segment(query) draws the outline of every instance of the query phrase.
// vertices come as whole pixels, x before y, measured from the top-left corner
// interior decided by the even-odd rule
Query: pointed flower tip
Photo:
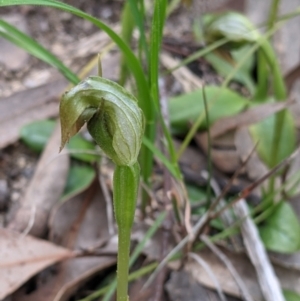
[[[88,78],[63,95],[60,107],[60,115],[62,127],[62,137],[61,150],[70,138],[79,131],[82,126],[87,123],[89,132],[97,143],[107,155],[118,165],[131,165],[136,162],[139,152],[141,146],[144,129],[144,116],[134,96],[116,83],[101,77],[94,76]]]

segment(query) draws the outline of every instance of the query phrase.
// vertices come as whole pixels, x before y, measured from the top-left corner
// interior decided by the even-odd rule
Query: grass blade
[[[107,25],[96,18],[72,6],[62,2],[53,0],[0,0],[0,7],[16,5],[29,5],[46,6],[55,8],[71,13],[88,21],[92,23],[99,28],[107,33],[110,37],[119,47],[126,57],[127,59],[128,65],[134,76],[137,84],[138,92],[138,98],[140,102],[140,105],[143,110],[147,120],[149,120],[149,111],[151,111],[151,99],[148,86],[142,67],[140,63],[134,54],[126,43],[122,40],[120,36],[116,33]]]
[[[62,2],[53,0],[0,0],[0,7],[16,5],[31,5],[46,6],[59,9],[71,13],[88,21],[107,33],[110,37],[118,46],[123,53],[129,68],[133,74],[137,85],[139,105],[143,111],[146,118],[145,135],[147,137],[152,141],[154,141],[155,133],[155,128],[154,119],[155,113],[151,96],[147,80],[140,62],[125,41],[107,25],[96,18],[72,6]],[[147,147],[142,147],[141,154],[141,168],[144,181],[147,182],[152,171],[153,160],[153,156]]]
[[[27,51],[27,52],[43,61],[56,68],[64,75],[66,79],[70,81],[71,83],[76,84],[79,82],[79,78],[54,55],[34,40],[30,37],[13,26],[3,20],[0,20],[0,35],[16,45],[21,48]]]

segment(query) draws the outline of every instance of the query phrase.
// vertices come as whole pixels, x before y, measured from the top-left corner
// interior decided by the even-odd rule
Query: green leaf
[[[114,32],[110,27],[96,18],[72,6],[62,2],[54,0],[0,0],[0,7],[16,5],[33,5],[46,6],[56,8],[64,11],[69,12],[86,20],[92,23],[99,28],[107,33],[113,41],[117,44],[124,54],[126,56],[128,65],[134,75],[139,93],[139,99],[141,107],[142,107],[146,117],[148,117],[151,112],[154,113],[150,109],[152,108],[151,103],[151,99],[148,86],[144,72],[142,68],[141,64],[128,45],[121,39],[119,35]]]
[[[250,42],[254,42],[258,40],[260,36],[259,32],[255,29],[254,25],[250,22],[248,18],[241,14],[236,12],[227,12],[222,14],[217,14],[211,17],[209,21],[205,25],[205,38],[209,41],[214,41],[224,37],[228,38],[231,42],[231,47],[236,47],[242,46]]]
[[[41,121],[36,121],[22,127],[20,134],[22,140],[27,146],[33,150],[41,153],[44,148],[52,134],[56,124],[56,121],[52,120],[43,120]],[[68,149],[71,150],[71,157],[85,162],[91,163],[97,160],[98,156],[90,154],[84,153],[86,151],[94,151],[95,149],[94,143],[88,141],[79,135],[76,135],[70,139],[70,141],[68,144]],[[72,151],[81,152],[79,153],[72,153]]]
[[[205,191],[199,187],[190,184],[186,184],[186,187],[188,195],[189,201],[193,204],[203,201],[207,200],[207,196]],[[212,220],[211,219],[210,224],[211,226],[219,230],[224,230],[224,226],[220,218],[216,218]],[[192,209],[192,214],[195,215],[203,215],[206,211],[207,209],[205,205],[202,206],[198,208]]]
[[[89,163],[92,163],[96,161],[99,157],[99,156],[87,153],[86,151],[95,151],[95,144],[86,140],[78,134],[71,138],[68,144],[67,143],[67,147],[71,152],[71,157],[78,160]]]
[[[90,186],[92,182],[96,175],[95,169],[88,165],[78,165],[76,164],[71,166],[67,180],[66,186],[62,196],[63,201],[72,197],[78,194],[83,191],[88,187]]]
[[[55,127],[56,122],[53,120],[41,120],[43,121],[39,121],[33,122],[22,127],[20,132],[20,136],[23,142],[30,148],[35,151],[40,152],[43,150],[53,131]]]
[[[200,127],[204,129],[206,125],[205,118],[205,110],[203,98],[203,93],[202,88],[193,92],[175,97],[170,99],[169,104],[170,119],[172,127],[176,133],[183,133],[188,131],[191,122],[192,124],[198,118],[200,114],[204,117]],[[208,107],[210,125],[212,124],[220,118],[230,116],[239,113],[248,104],[248,100],[227,88],[225,88],[214,86],[206,86],[205,90]]]
[[[213,53],[210,53],[205,56],[205,58],[213,67],[219,74],[225,77],[231,72],[234,67],[234,62],[230,63],[224,59],[220,56]],[[254,94],[255,88],[255,86],[247,67],[248,67],[249,63],[247,64],[243,64],[242,67],[246,66],[245,68],[241,68],[237,70],[232,78],[232,79],[245,85],[245,87],[249,90],[251,94]],[[248,47],[247,50],[248,52]]]
[[[25,50],[32,55],[38,58],[52,66],[58,69],[68,80],[74,84],[76,84],[79,82],[79,78],[68,68],[54,55],[34,40],[13,26],[3,20],[0,20],[0,35],[21,48]]]
[[[286,301],[300,301],[300,295],[292,291],[288,290],[283,290],[283,293]]]
[[[206,195],[206,191],[196,186],[190,184],[186,184],[186,187],[189,199],[191,202],[192,203],[196,203],[200,201],[206,200],[207,196]]]
[[[177,169],[168,159],[155,145],[155,144],[145,137],[143,137],[143,145],[147,147],[165,166],[174,177],[175,178],[179,179],[180,178],[180,174],[178,174],[178,170]]]
[[[283,202],[275,206],[273,214],[266,219],[264,225],[260,229],[260,234],[263,241],[267,249],[278,252],[287,253],[297,252],[300,248],[300,225],[298,219],[289,203]]]
[[[284,111],[284,121],[278,146],[278,153],[276,163],[272,158],[272,154],[274,153],[273,146],[273,142],[275,134],[275,115],[270,116],[261,122],[250,127],[250,132],[255,142],[258,141],[259,143],[257,147],[258,154],[268,167],[272,168],[284,159],[290,155],[291,155],[295,148],[296,144],[296,137],[294,121],[292,116],[289,111]]]

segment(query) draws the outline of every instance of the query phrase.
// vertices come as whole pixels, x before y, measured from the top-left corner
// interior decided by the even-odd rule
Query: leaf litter
[[[72,257],[73,255],[71,250],[58,246],[50,242],[32,237],[28,235],[26,236],[8,229],[0,229],[0,247],[1,245],[0,254],[0,276],[1,280],[0,285],[0,299],[2,300],[8,295],[12,293],[34,275],[49,266],[59,261]]]
[[[66,199],[62,204],[58,204],[52,211],[50,221],[48,225],[50,240],[57,245],[62,245],[68,248],[76,250],[87,249],[92,260],[88,262],[88,258],[78,258],[67,261],[54,268],[55,272],[45,286],[41,286],[30,296],[25,296],[22,289],[13,296],[21,300],[44,300],[44,298],[50,290],[49,298],[55,296],[55,300],[67,300],[69,296],[73,294],[81,283],[92,276],[93,274],[114,263],[115,258],[111,256],[107,256],[112,262],[106,266],[105,262],[96,267],[92,267],[92,262],[98,262],[98,258],[93,258],[90,253],[99,254],[103,252],[114,254],[116,249],[112,241],[110,241],[107,235],[106,230],[102,233],[103,237],[97,233],[89,233],[92,222],[85,215],[93,217],[93,223],[99,222],[100,229],[105,224],[100,224],[97,217],[93,216],[99,209],[93,200],[89,202],[87,196],[88,192],[80,192],[80,195],[72,195],[72,199]],[[261,106],[256,112],[249,110],[217,122],[211,127],[211,132],[212,136],[221,133],[223,134],[232,129],[239,129],[252,123],[258,118],[264,119],[263,114],[272,114],[280,109],[280,105],[285,106],[285,104],[270,105],[265,107]],[[236,151],[228,162],[232,163],[234,159],[237,164],[240,159],[245,157],[248,153],[241,151],[237,144],[237,132],[229,139],[221,139],[215,141],[216,151],[223,147],[225,153],[229,148],[236,149]],[[247,280],[248,272],[253,276],[251,273],[251,267],[245,255],[241,261],[234,257],[239,257],[228,252],[234,266],[242,266],[241,277]],[[220,272],[223,277],[224,282],[230,282],[230,276],[225,273],[225,270],[219,270],[221,265],[214,260],[209,260],[207,256],[200,253],[208,262],[212,269]],[[296,291],[300,284],[292,280],[298,275],[292,272],[288,279],[290,281],[290,285],[283,283],[285,288]],[[231,289],[234,285],[230,283],[223,286],[224,291],[232,295],[241,297],[237,290]],[[194,89],[202,84],[196,75],[194,85],[191,89],[187,79],[184,86],[186,90]],[[206,276],[202,272],[201,281],[197,276],[196,279],[210,287],[215,288],[215,286],[209,283]],[[287,270],[278,268],[276,270],[280,278],[285,277]],[[190,157],[187,164],[193,168],[195,164],[193,157]],[[224,162],[229,158],[221,153],[219,160]],[[258,286],[250,286],[251,292],[255,295]],[[63,278],[63,286],[59,288],[57,284]],[[83,210],[85,214],[79,214],[84,204],[87,208]],[[100,193],[98,186],[97,191],[98,197],[103,198]],[[100,247],[106,245],[102,249],[97,248],[97,243],[95,245],[95,239]],[[256,174],[261,175],[260,169],[255,169]],[[228,179],[221,173],[221,180]],[[82,277],[75,277],[76,272],[78,274],[82,273]],[[281,255],[284,262],[284,256],[293,256],[296,254],[288,255]],[[18,139],[18,134],[14,134],[14,140]],[[35,120],[36,116],[32,116],[30,120]],[[217,162],[218,158],[217,155],[213,162]],[[252,282],[258,281],[250,277]],[[45,105],[43,110],[48,111]],[[176,300],[176,297],[171,297],[172,300]],[[160,239],[158,242],[158,251],[159,249]],[[6,139],[6,144],[11,143]],[[105,208],[100,209],[105,213]],[[87,263],[87,269],[83,268]],[[43,278],[39,274],[38,279]],[[195,278],[188,278],[193,281]],[[243,143],[243,139],[238,142]],[[96,40],[96,34],[93,40]],[[100,203],[106,203],[101,200]],[[77,264],[71,263],[77,261]],[[179,79],[181,75],[177,75]],[[293,259],[297,262],[296,258]]]

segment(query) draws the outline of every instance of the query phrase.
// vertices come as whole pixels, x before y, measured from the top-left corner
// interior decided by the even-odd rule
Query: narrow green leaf
[[[78,165],[76,164],[71,166],[67,180],[66,186],[62,196],[63,201],[72,197],[78,194],[83,191],[88,187],[90,186],[92,182],[96,175],[94,168],[88,165]]]
[[[276,161],[272,158],[274,151],[273,146],[274,136],[276,135],[276,131],[275,127],[276,117],[273,115],[267,118],[261,122],[250,127],[250,132],[255,142],[258,141],[257,151],[262,160],[271,168],[275,166],[285,158],[289,156],[294,151],[296,144],[295,127],[293,117],[289,111],[283,111],[284,115],[285,113],[283,126],[281,130],[281,138],[278,142],[277,147],[277,155]]]
[[[151,31],[150,53],[151,53],[149,64],[150,68],[150,81],[152,98],[156,104],[157,108],[159,107],[159,89],[158,85],[159,63],[159,57],[161,44],[162,36],[166,14],[166,8],[167,0],[156,0],[155,5]]]
[[[135,25],[134,22],[128,1],[124,4],[122,11],[121,18],[121,25],[122,29],[121,32],[121,36],[125,43],[129,45],[131,44],[132,36]],[[124,86],[127,79],[129,75],[129,71],[126,60],[126,56],[122,53],[120,66],[119,85]]]
[[[281,204],[276,205],[273,214],[266,219],[264,225],[260,229],[260,234],[263,241],[267,249],[278,252],[287,253],[292,253],[298,251],[300,248],[300,225],[297,217],[294,212],[292,208],[289,203],[284,202],[279,203]]]
[[[83,18],[92,23],[99,28],[107,33],[110,37],[119,47],[124,53],[127,58],[128,65],[132,72],[134,76],[136,81],[139,94],[138,98],[147,120],[151,120],[151,118],[147,118],[152,111],[151,99],[148,86],[142,67],[140,63],[128,45],[121,39],[119,35],[114,32],[110,27],[96,18],[72,6],[62,2],[53,0],[0,0],[0,7],[16,5],[31,5],[46,6],[56,8],[65,11],[69,12],[79,17]]]
[[[205,112],[202,88],[193,92],[175,97],[170,99],[169,104],[170,119],[172,127],[175,133],[184,133],[188,131],[190,124],[195,122],[197,118],[201,115],[203,116],[203,121],[200,126],[201,128],[205,128]],[[248,104],[248,100],[227,88],[223,88],[215,86],[206,86],[205,91],[207,100],[210,123],[211,125],[220,118],[233,115],[241,111]]]
[[[160,150],[156,148],[156,147],[150,140],[145,137],[143,139],[143,144],[159,159],[165,166],[175,178],[179,179],[181,177],[178,174],[177,170],[172,164],[164,155]]]
[[[34,40],[24,33],[20,31],[16,28],[3,20],[0,20],[0,35],[21,48],[25,50],[32,55],[38,58],[52,66],[58,69],[71,83],[75,84],[79,82],[79,78],[54,55]],[[1,1],[0,4],[1,7]]]
[[[143,14],[143,10],[138,8],[138,1],[136,0],[127,0],[127,1],[129,4],[131,11],[133,17],[138,29],[140,33],[140,43],[142,48],[143,48],[146,59],[148,62],[149,56],[149,51],[147,42],[146,38],[145,27],[144,21],[145,23],[145,17]]]

